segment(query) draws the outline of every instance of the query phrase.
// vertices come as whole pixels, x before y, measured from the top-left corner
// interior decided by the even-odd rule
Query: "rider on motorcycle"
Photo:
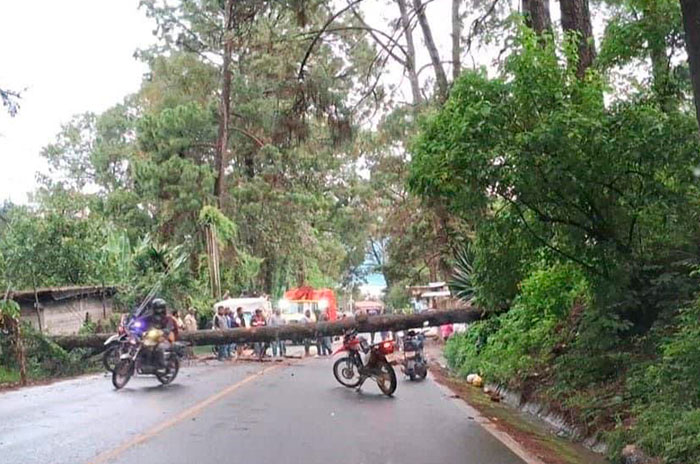
[[[155,360],[159,368],[163,369],[166,367],[165,362],[165,351],[171,348],[171,344],[175,342],[175,335],[177,328],[173,319],[167,315],[167,306],[166,301],[160,298],[156,298],[151,303],[152,314],[146,320],[147,330],[154,329],[158,329],[163,332],[163,336],[154,350],[156,356]]]

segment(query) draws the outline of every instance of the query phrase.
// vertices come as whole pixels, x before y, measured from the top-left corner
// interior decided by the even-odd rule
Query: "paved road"
[[[246,463],[393,464],[451,464],[519,464],[523,462],[470,418],[468,412],[431,380],[414,384],[401,378],[394,399],[380,394],[376,384],[367,382],[361,393],[339,386],[331,374],[331,360],[319,358],[293,363],[239,363],[184,368],[174,384],[160,388],[153,377],[134,378],[123,391],[113,391],[109,378],[98,375],[0,394],[0,460],[3,464],[156,463]]]

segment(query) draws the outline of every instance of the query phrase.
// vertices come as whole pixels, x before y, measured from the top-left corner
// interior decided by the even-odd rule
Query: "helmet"
[[[155,298],[151,303],[151,307],[155,315],[161,315],[161,316],[166,314],[166,307],[167,305],[164,299],[160,298]]]

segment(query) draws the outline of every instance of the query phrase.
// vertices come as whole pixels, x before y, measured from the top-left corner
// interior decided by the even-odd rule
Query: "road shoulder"
[[[452,375],[444,363],[439,360],[441,353],[433,348],[429,352],[431,376],[436,383],[448,391],[451,397],[469,406],[465,413],[478,422],[491,434],[529,464],[602,464],[607,462],[604,458],[580,445],[556,436],[552,431],[534,417],[498,402],[494,402],[483,391],[468,384],[462,379]]]

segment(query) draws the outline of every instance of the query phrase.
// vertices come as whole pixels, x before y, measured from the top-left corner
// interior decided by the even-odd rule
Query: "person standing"
[[[220,331],[226,330],[229,328],[228,323],[228,319],[225,313],[225,308],[220,305],[217,309],[217,313],[214,318],[213,329]],[[230,345],[226,344],[217,345],[217,358],[222,361],[231,357],[230,349]]]
[[[184,330],[185,328],[184,323],[180,315],[178,310],[173,310],[172,315],[173,318],[176,324],[178,331],[180,330]]]
[[[238,328],[239,326],[236,315],[232,308],[227,310],[227,321],[230,328]],[[235,352],[238,353],[237,346],[234,342],[229,345],[229,353]]]
[[[303,316],[300,320],[300,323],[305,324],[309,324],[311,321],[311,315],[309,310],[306,310]],[[310,341],[308,338],[304,338],[304,342],[303,340],[304,345],[305,355],[307,358],[310,354]]]
[[[197,330],[197,321],[195,315],[195,309],[191,307],[188,310],[183,322],[184,322],[184,329],[189,332],[193,332]]]
[[[238,306],[236,309],[235,319],[236,327],[241,328],[246,328],[246,323],[244,315],[243,308]],[[243,352],[245,346],[242,342],[236,345],[236,355],[240,358]]]
[[[236,319],[237,327],[244,328],[246,327],[246,323],[244,315],[243,308],[239,306],[236,310]]]
[[[251,328],[256,328],[263,327],[267,325],[265,318],[264,319],[262,308],[257,308],[254,315],[251,319],[250,324]],[[265,354],[266,348],[266,344],[262,342],[254,342],[254,350],[259,359],[262,359]]]
[[[280,357],[284,357],[286,354],[286,348],[284,340],[281,340],[278,335],[276,339],[272,345],[272,350],[273,356],[277,356],[278,349]],[[280,327],[285,324],[285,320],[281,316],[280,309],[275,309],[272,316],[270,317],[269,324],[272,327]]]
[[[332,353],[332,338],[329,336],[323,336],[321,340],[321,355],[324,356],[328,355],[329,357]],[[322,313],[321,320],[323,322],[329,322],[330,320],[327,310]]]

